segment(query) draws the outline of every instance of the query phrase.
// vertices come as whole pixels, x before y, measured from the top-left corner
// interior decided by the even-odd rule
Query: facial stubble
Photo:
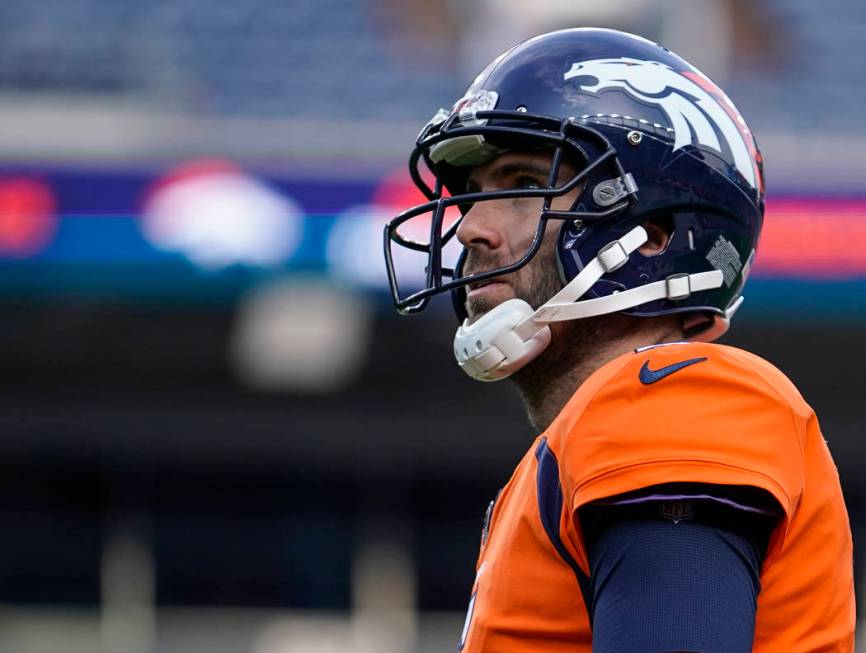
[[[537,430],[544,430],[555,415],[548,415],[549,406],[562,406],[576,390],[585,368],[590,367],[607,341],[637,327],[635,319],[621,314],[614,314],[561,322],[555,322],[550,325],[552,333],[551,343],[539,356],[510,377],[522,397],[530,421]],[[527,266],[506,278],[517,298],[524,299],[534,310],[541,306],[565,285],[559,275],[554,242],[548,241]],[[499,302],[482,296],[469,301],[470,314],[474,319],[495,307]],[[496,266],[496,262],[476,259],[473,263],[473,269],[491,269]]]

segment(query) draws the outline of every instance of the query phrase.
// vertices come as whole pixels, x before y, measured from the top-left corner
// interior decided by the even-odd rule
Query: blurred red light
[[[764,227],[759,245],[755,267],[755,276],[777,276],[807,278],[850,278],[866,276],[866,200],[822,199],[801,199],[785,198],[768,201]]]
[[[46,247],[51,241],[57,230],[56,202],[51,187],[46,183],[39,180],[27,178],[0,179],[0,255],[20,257],[33,255]]]
[[[384,176],[373,194],[372,204],[393,209],[397,212],[405,210],[414,206],[428,201],[421,191],[414,184],[406,167],[401,167]],[[432,187],[434,183],[433,175],[425,170],[424,179],[427,184]]]

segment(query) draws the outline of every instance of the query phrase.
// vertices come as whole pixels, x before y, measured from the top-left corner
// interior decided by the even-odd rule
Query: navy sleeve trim
[[[563,495],[559,479],[558,462],[548,446],[546,437],[542,437],[535,453],[537,461],[537,496],[539,513],[542,524],[547,535],[560,557],[570,566],[575,574],[588,614],[591,626],[593,621],[593,595],[590,577],[585,574],[565,547],[560,536],[559,529],[563,504]]]
[[[593,505],[624,505],[641,503],[649,501],[674,500],[693,500],[702,499],[724,504],[732,508],[779,518],[784,517],[784,510],[774,497],[764,490],[757,487],[703,483],[672,482],[643,488],[593,502]]]

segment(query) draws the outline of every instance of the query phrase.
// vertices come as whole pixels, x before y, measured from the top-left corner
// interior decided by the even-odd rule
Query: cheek
[[[525,268],[519,271],[513,283],[516,296],[528,302],[533,308],[537,308],[543,304],[561,289],[563,285],[560,278],[556,259],[555,247],[556,239],[549,240],[546,233],[545,240],[540,251]]]
[[[520,255],[529,250],[539,226],[541,206],[534,210],[525,209],[518,212],[510,212],[503,222],[507,227],[508,240],[512,251]]]
[[[565,211],[570,210],[578,198],[583,188],[583,183],[566,195],[554,198],[551,204],[551,208],[555,210]],[[558,183],[563,184],[567,182],[571,177],[560,179]]]
[[[523,211],[520,216],[514,217],[508,222],[507,235],[508,246],[514,260],[518,260],[530,250],[541,223],[540,217],[542,205],[540,201],[532,200],[538,204],[536,211]],[[562,223],[558,220],[550,220],[546,223],[542,244],[532,261],[543,255],[555,255],[556,243]]]

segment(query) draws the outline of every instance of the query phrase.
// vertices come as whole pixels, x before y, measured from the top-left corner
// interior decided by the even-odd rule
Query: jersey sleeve
[[[739,351],[714,345],[684,344],[629,355],[610,372],[595,381],[596,389],[576,396],[553,426],[552,440],[558,450],[565,505],[563,527],[580,566],[588,568],[586,549],[579,529],[578,510],[592,502],[667,483],[695,483],[756,488],[769,494],[779,505],[782,518],[771,549],[779,544],[801,496],[804,474],[803,442],[807,417],[789,394],[796,391],[777,370],[774,374],[731,352]]]

